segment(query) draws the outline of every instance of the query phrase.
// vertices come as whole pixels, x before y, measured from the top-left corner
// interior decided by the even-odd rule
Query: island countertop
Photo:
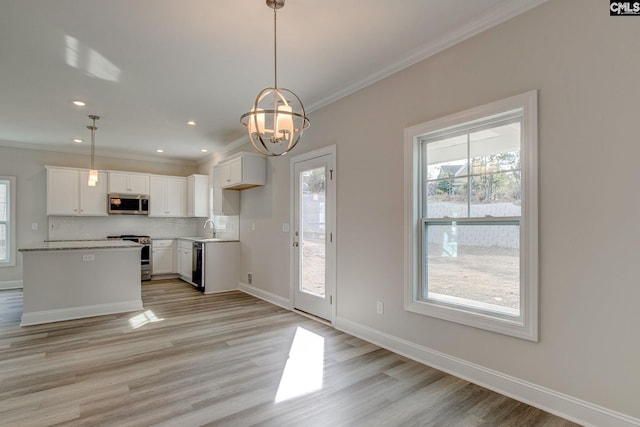
[[[19,249],[20,252],[58,251],[79,250],[108,249],[138,248],[144,246],[142,245],[131,241],[113,240],[80,240],[76,241],[54,241],[46,242],[33,246]]]

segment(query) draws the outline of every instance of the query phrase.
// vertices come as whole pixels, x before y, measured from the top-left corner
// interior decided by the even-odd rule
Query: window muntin
[[[407,271],[406,310],[531,340],[537,341],[537,171],[536,92],[534,91],[405,129],[405,162],[408,187],[406,192],[407,220]]]

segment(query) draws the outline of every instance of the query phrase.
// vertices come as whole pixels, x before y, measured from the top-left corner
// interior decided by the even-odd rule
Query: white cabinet
[[[47,215],[54,216],[74,216],[78,215],[93,216],[107,216],[107,173],[98,171],[98,181],[95,187],[87,186],[88,170],[47,166]]]
[[[206,175],[201,175],[196,174],[188,176],[187,180],[187,217],[209,217],[209,199],[208,195],[209,181],[209,177]]]
[[[219,242],[207,242],[205,248],[205,294],[225,291],[237,289],[238,285],[239,251],[239,242],[230,242],[221,241]]]
[[[224,190],[219,184],[222,179],[223,168],[217,165],[214,169],[213,207],[213,211],[215,215],[223,215],[230,216],[239,215],[240,209],[240,204],[239,191],[233,190]]]
[[[176,258],[178,265],[177,271],[181,278],[186,281],[190,283],[192,282],[192,255],[193,241],[187,240],[178,239],[177,244],[177,251]]]
[[[170,274],[175,273],[174,262],[174,256],[175,252],[174,247],[174,240],[170,239],[163,239],[159,240],[152,240],[152,275],[165,274]]]
[[[108,189],[109,193],[130,194],[138,194],[149,195],[149,190],[150,182],[148,174],[125,172],[109,171],[109,185]]]
[[[155,175],[151,175],[150,179],[149,194],[149,216],[182,217],[186,217],[186,193],[187,179],[183,177],[179,177]]]
[[[217,166],[220,170],[219,175],[220,180],[215,184],[224,189],[229,189],[240,190],[260,186],[265,184],[265,161],[264,156],[258,154],[242,152],[235,155],[224,161]]]

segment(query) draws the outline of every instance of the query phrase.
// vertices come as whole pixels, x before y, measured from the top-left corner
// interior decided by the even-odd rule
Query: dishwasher
[[[204,292],[205,284],[205,270],[204,266],[205,260],[205,243],[199,242],[193,242],[192,261],[192,283],[199,291]]]

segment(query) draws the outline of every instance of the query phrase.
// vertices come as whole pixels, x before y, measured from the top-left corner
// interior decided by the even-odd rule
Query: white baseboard
[[[0,284],[0,290],[23,289],[23,281],[21,280],[14,280],[12,281],[1,281]]]
[[[23,313],[22,317],[21,326],[25,326],[76,319],[90,317],[127,312],[143,310],[142,300],[134,300],[116,303],[104,304],[74,308],[61,309],[37,311],[28,313]]]
[[[594,426],[623,427],[640,426],[640,419],[616,412],[599,406],[484,367],[413,343],[346,319],[338,317],[335,323],[335,328],[380,346],[396,353],[486,388],[551,413],[586,426]]]
[[[278,295],[262,290],[250,285],[240,282],[238,283],[238,289],[248,294],[256,297],[289,310],[291,310],[292,306],[291,301],[287,298],[282,297]]]

